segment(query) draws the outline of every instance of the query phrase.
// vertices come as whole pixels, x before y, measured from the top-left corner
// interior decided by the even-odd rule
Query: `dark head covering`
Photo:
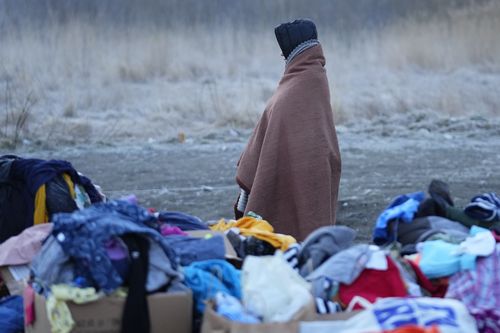
[[[275,28],[275,32],[276,38],[281,49],[284,57],[287,58],[290,54],[297,46],[306,41],[311,40],[317,40],[317,30],[315,25],[312,21],[305,19],[299,19],[292,22],[284,23]]]

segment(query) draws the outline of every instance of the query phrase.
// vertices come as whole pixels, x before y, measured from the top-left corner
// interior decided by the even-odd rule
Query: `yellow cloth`
[[[34,225],[45,223],[49,221],[48,212],[46,208],[46,188],[45,183],[39,187],[35,196],[34,220]],[[73,200],[76,196],[73,183],[70,176],[63,172],[62,176],[67,185],[71,196]]]
[[[51,329],[52,333],[66,333],[71,332],[75,324],[70,311],[65,301],[73,301],[74,303],[81,304],[97,300],[102,296],[102,294],[98,294],[94,288],[78,288],[63,284],[51,285],[51,295],[47,298],[46,307],[49,321],[51,325]]]
[[[66,183],[67,183],[69,191],[70,191],[71,198],[74,199],[76,198],[76,192],[75,194],[74,184],[71,179],[71,178],[68,174],[64,173],[62,176]]]
[[[33,220],[34,220],[34,225],[36,225],[48,222],[48,213],[46,207],[46,189],[45,184],[44,184],[39,187],[35,196],[35,200],[34,204],[35,204]]]
[[[274,233],[274,229],[271,224],[264,220],[253,218],[255,217],[246,216],[236,221],[233,220],[229,221],[222,219],[216,224],[209,227],[214,231],[225,231],[231,228],[238,228],[242,236],[253,236],[269,243],[274,247],[283,251],[285,251],[292,244],[296,243],[296,239],[292,236]]]

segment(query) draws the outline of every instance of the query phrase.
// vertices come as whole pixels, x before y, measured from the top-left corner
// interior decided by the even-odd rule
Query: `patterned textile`
[[[460,300],[465,304],[472,316],[476,319],[479,331],[484,333],[495,332],[500,332],[500,244],[497,244],[494,253],[488,257],[480,258],[477,261],[475,270],[462,271],[452,276],[449,281],[449,287],[445,297]]]
[[[122,284],[122,279],[112,264],[105,247],[106,242],[113,237],[131,233],[144,235],[161,245],[170,260],[170,271],[165,273],[172,279],[178,276],[176,269],[176,256],[174,252],[160,233],[148,226],[156,222],[156,218],[143,208],[123,201],[112,201],[107,203],[98,203],[86,209],[72,213],[64,213],[56,214],[53,219],[53,234],[66,254],[73,258],[75,262],[76,275],[85,277],[94,282],[96,286],[103,289],[107,293],[112,291]]]
[[[486,221],[491,222],[500,221],[500,198],[493,192],[489,193],[485,193],[472,198],[470,203],[465,207],[464,212],[470,217],[482,221]]]
[[[295,244],[290,245],[287,250],[283,253],[284,258],[290,265],[294,270],[298,272],[299,270],[299,264],[298,257],[300,252],[302,248],[300,244],[299,243],[295,243]]]

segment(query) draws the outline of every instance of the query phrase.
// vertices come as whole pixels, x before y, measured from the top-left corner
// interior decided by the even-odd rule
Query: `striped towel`
[[[295,243],[291,245],[290,245],[287,250],[283,253],[283,256],[287,262],[294,270],[298,272],[299,270],[299,262],[298,258],[302,247],[299,243]]]
[[[500,199],[494,192],[490,192],[479,195],[472,198],[470,203],[465,207],[464,212],[470,217],[477,220],[484,221],[493,222],[500,221]]]
[[[319,314],[323,314],[340,312],[343,310],[342,309],[339,303],[328,300],[323,299],[323,298],[318,297],[315,299],[316,307],[316,312]]]

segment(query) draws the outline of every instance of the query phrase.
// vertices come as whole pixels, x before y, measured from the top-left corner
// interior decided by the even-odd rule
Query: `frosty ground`
[[[474,195],[483,192],[500,190],[499,158],[500,144],[500,125],[482,118],[420,120],[405,116],[406,121],[413,121],[413,129],[408,129],[408,124],[396,125],[397,119],[381,120],[358,126],[337,126],[343,165],[338,206],[338,224],[347,225],[358,231],[358,241],[368,241],[376,218],[395,196],[414,191],[425,191],[431,179],[438,178],[448,182],[457,205],[462,206]],[[124,195],[135,194],[142,205],[160,210],[177,210],[196,215],[205,220],[216,220],[222,218],[232,218],[232,207],[238,191],[234,181],[236,163],[250,134],[250,130],[222,129],[211,134],[187,139],[184,143],[177,142],[126,144],[79,146],[42,150],[38,147],[25,146],[14,153],[24,157],[65,159],[100,186],[108,197],[117,198]]]
[[[37,24],[19,1],[19,21],[7,10],[0,10],[0,118],[0,152],[28,157],[65,159],[102,187],[110,198],[135,193],[142,205],[160,210],[179,210],[210,220],[233,217],[232,207],[238,191],[234,179],[237,161],[253,128],[283,74],[284,64],[271,28],[290,15],[327,13],[322,7],[327,2],[299,6],[291,12],[280,7],[266,13],[273,21],[263,21],[261,2],[238,2],[256,5],[254,13],[243,11],[245,20],[228,21],[228,25],[205,23],[205,5],[220,14],[219,2],[196,2],[200,20],[192,22],[192,2],[163,1],[161,8],[171,8],[172,2],[189,11],[185,19],[169,9],[182,22],[174,24],[158,9],[162,24],[157,25],[148,20],[125,16],[126,32],[111,19],[118,15],[103,3],[102,16],[73,14],[60,21],[50,10],[44,24]],[[500,190],[499,162],[500,132],[500,45],[497,41],[500,28],[500,2],[493,1],[486,4],[459,9],[447,8],[445,15],[429,16],[428,20],[406,17],[374,30],[370,28],[348,31],[330,26],[336,20],[329,12],[327,21],[317,20],[331,91],[331,102],[338,131],[343,163],[337,223],[357,228],[360,241],[368,240],[376,218],[394,196],[424,189],[434,177],[448,182],[458,205],[463,205],[476,193]],[[133,12],[125,3],[119,2],[125,13]],[[359,11],[345,7],[360,19]],[[179,134],[187,136],[182,144],[177,138]],[[36,18],[44,18],[34,11]]]

